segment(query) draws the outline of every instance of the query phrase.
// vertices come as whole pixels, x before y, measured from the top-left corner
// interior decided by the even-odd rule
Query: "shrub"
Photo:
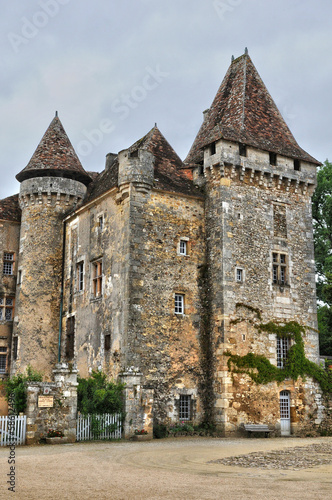
[[[116,413],[121,413],[123,409],[123,395],[124,383],[107,382],[105,373],[93,371],[90,377],[86,379],[78,377],[78,411],[85,415],[89,414]]]
[[[27,403],[27,397],[26,382],[41,382],[43,378],[42,373],[35,370],[29,365],[26,370],[26,374],[18,374],[7,380],[2,382],[4,384],[6,395],[6,400],[8,401],[10,396],[14,403],[13,411],[17,414],[25,412]]]

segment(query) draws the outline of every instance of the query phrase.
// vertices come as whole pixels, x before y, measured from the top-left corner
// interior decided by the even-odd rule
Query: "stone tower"
[[[205,184],[206,205],[207,258],[209,282],[208,298],[211,309],[208,328],[210,337],[210,358],[214,420],[226,434],[234,432],[242,423],[269,423],[278,427],[280,392],[287,393],[290,406],[292,433],[303,417],[304,411],[302,393],[312,402],[317,388],[311,390],[302,379],[295,381],[286,380],[279,386],[274,382],[264,386],[257,385],[246,375],[237,375],[229,372],[228,355],[244,356],[250,353],[264,356],[273,365],[281,367],[294,340],[290,337],[279,337],[274,333],[260,330],[260,325],[272,322],[277,325],[295,322],[306,327],[304,340],[306,357],[316,363],[319,358],[315,295],[315,274],[311,212],[311,198],[315,185],[317,161],[300,148],[283,119],[246,51],[245,55],[233,60],[211,106],[204,114],[204,120],[185,163],[193,168],[194,178],[199,185]]]
[[[58,346],[63,258],[63,216],[70,211],[84,198],[90,178],[83,168],[72,146],[60,121],[56,114],[28,164],[16,177],[21,182],[19,198],[22,214],[20,237],[20,249],[18,261],[18,282],[16,298],[16,309],[13,328],[11,373],[22,372],[29,365],[39,370],[49,378],[58,359]]]

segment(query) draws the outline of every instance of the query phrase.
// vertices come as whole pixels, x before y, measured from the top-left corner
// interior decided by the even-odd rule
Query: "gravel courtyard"
[[[9,448],[0,448],[0,498],[33,499],[110,499],[114,500],[149,499],[233,499],[278,500],[299,499],[332,500],[332,438],[272,438],[230,439],[208,438],[175,438],[148,442],[95,442],[68,444],[54,446],[16,447],[16,480],[15,493],[7,490],[7,475],[10,471],[8,462]]]

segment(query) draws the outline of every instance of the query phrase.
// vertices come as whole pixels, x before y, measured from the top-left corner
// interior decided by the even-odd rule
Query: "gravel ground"
[[[207,499],[238,500],[285,500],[292,499],[332,500],[332,469],[331,456],[332,438],[283,438],[222,439],[212,438],[174,438],[149,442],[96,442],[28,447],[17,447],[15,459],[15,493],[8,491],[7,479],[9,448],[0,448],[0,498],[33,499],[99,499],[130,500],[185,499],[202,500]]]

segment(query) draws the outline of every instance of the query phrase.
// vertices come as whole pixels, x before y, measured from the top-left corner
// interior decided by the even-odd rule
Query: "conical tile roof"
[[[210,108],[205,113],[205,118],[187,157],[184,163],[189,164],[200,163],[203,159],[203,152],[202,148],[222,138],[252,146],[264,150],[273,152],[296,159],[303,160],[319,165],[320,163],[307,153],[298,145],[258,73],[247,52],[235,60],[233,60]]]
[[[139,148],[145,149],[151,152],[155,156],[154,173],[154,187],[166,190],[179,192],[186,194],[197,195],[197,189],[186,175],[184,171],[184,165],[182,161],[160,131],[157,126],[154,126],[143,138],[133,144],[129,149],[130,152],[134,151]]]
[[[28,164],[16,177],[19,182],[29,178],[44,176],[53,176],[71,178],[79,181],[86,185],[92,180],[83,168],[69,139],[58,116],[56,115],[49,126]]]

